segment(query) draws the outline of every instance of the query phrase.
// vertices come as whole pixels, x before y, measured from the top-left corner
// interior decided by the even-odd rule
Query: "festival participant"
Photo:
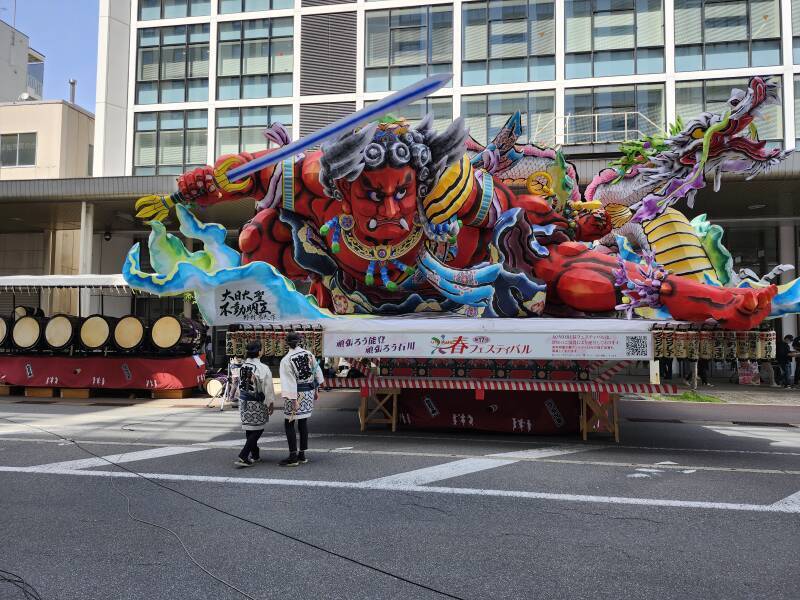
[[[290,349],[281,361],[279,369],[282,395],[284,399],[285,430],[290,453],[289,457],[279,462],[280,466],[295,466],[308,462],[305,453],[308,446],[308,437],[307,420],[311,416],[315,400],[318,396],[318,388],[324,381],[324,376],[314,355],[300,346],[301,340],[300,335],[291,331],[287,336],[287,343]],[[298,452],[295,425],[295,420],[300,434],[300,447]]]
[[[260,362],[259,357],[262,350],[261,342],[255,341],[249,343],[246,348],[246,359],[239,369],[238,399],[242,428],[245,432],[246,442],[234,465],[238,467],[249,467],[261,460],[257,443],[264,430],[265,425],[274,409],[274,391],[271,372],[268,366]]]

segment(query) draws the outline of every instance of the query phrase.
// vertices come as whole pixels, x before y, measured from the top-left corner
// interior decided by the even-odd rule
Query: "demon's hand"
[[[205,206],[228,200],[247,196],[254,188],[254,180],[252,176],[236,182],[231,182],[226,175],[229,171],[252,160],[252,156],[246,152],[236,155],[229,155],[221,157],[214,166],[204,166],[188,171],[177,178],[178,192],[170,195],[151,195],[138,199],[135,205],[137,218],[161,221],[168,216],[175,203],[189,204],[194,203]]]

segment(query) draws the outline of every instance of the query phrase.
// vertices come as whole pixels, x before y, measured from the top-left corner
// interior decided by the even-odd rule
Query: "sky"
[[[31,47],[45,55],[44,86],[44,99],[69,99],[69,78],[77,79],[76,103],[91,112],[95,112],[95,101],[99,0],[16,0],[16,28],[29,37]],[[0,0],[0,19],[12,24],[15,0]]]

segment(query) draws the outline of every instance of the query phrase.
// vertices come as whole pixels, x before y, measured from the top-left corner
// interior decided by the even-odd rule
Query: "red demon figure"
[[[348,135],[316,151],[266,168],[240,182],[229,182],[225,173],[269,151],[222,156],[213,167],[198,168],[179,177],[178,184],[182,198],[202,206],[250,197],[257,201],[258,212],[242,229],[239,240],[243,262],[266,261],[292,280],[312,278],[312,291],[320,305],[338,313],[411,311],[446,307],[448,302],[468,304],[470,271],[497,260],[495,231],[502,217],[515,209],[535,236],[519,236],[515,252],[506,252],[504,266],[546,284],[546,312],[557,314],[612,313],[623,298],[615,282],[616,258],[589,250],[583,242],[599,239],[610,231],[611,223],[602,209],[566,217],[553,211],[549,200],[540,196],[516,195],[484,169],[474,169],[465,153],[466,130],[460,118],[439,135],[432,128],[430,115],[413,129],[403,120],[391,119]],[[660,300],[675,319],[702,322],[712,318],[728,329],[749,329],[768,315],[775,287],[752,290],[712,287],[667,274],[660,284]],[[267,136],[281,143],[289,142],[284,129],[273,125]],[[422,267],[433,256],[442,271]],[[625,267],[632,278],[637,276],[636,265]],[[166,213],[150,209],[149,215],[159,219]]]

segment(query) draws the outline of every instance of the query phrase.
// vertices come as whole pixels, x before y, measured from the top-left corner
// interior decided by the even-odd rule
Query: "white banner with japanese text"
[[[583,333],[579,332],[559,333],[494,333],[436,334],[416,332],[372,332],[365,334],[326,331],[324,335],[324,355],[332,357],[440,358],[586,360],[653,360],[652,337],[651,333]]]

